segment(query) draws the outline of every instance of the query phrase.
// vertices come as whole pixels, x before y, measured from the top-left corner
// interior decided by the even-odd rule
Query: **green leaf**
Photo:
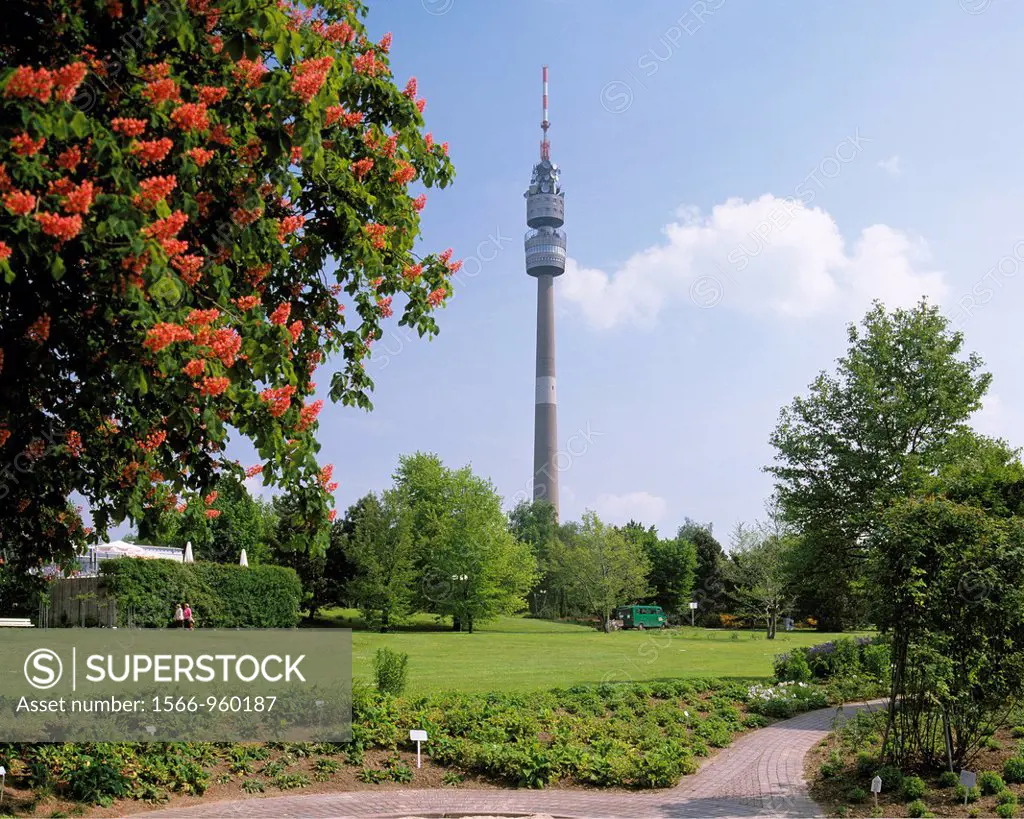
[[[244,53],[244,43],[243,36],[239,33],[234,33],[224,41],[224,48],[234,61],[240,60]]]
[[[65,265],[61,255],[56,255],[53,260],[50,267],[50,272],[54,279],[59,281],[63,276],[65,272]]]
[[[85,136],[88,131],[88,121],[85,115],[82,111],[77,111],[70,121],[69,126],[76,137],[81,138]]]

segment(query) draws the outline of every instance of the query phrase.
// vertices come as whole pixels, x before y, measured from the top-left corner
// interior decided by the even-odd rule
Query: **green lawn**
[[[780,633],[774,641],[767,641],[761,633],[682,628],[664,632],[629,630],[606,635],[586,626],[508,616],[482,626],[473,634],[434,630],[432,616],[416,617],[407,629],[389,634],[353,631],[354,674],[357,679],[370,680],[374,652],[382,646],[410,654],[408,694],[416,694],[447,690],[468,691],[533,690],[607,681],[633,681],[681,677],[755,678],[772,676],[772,656],[795,647],[824,642],[840,635],[806,632]],[[316,626],[360,627],[356,611],[335,609],[326,612]]]

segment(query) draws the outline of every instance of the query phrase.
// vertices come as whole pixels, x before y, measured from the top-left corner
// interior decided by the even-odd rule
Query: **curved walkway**
[[[196,817],[265,817],[305,819],[344,819],[355,817],[465,816],[475,814],[547,814],[552,816],[594,819],[653,819],[657,817],[816,817],[822,812],[809,797],[802,770],[806,753],[832,730],[834,724],[858,710],[881,706],[881,700],[812,711],[747,734],[706,762],[696,774],[684,778],[679,786],[661,791],[630,794],[577,790],[488,790],[452,789],[364,791],[304,796],[271,797],[224,802],[146,813],[152,819]]]

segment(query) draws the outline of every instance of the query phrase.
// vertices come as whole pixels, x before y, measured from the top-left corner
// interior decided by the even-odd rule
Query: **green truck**
[[[668,619],[661,606],[653,605],[635,605],[620,607],[616,610],[615,618],[622,621],[624,630],[634,628],[640,630],[648,628],[666,628],[668,624]]]

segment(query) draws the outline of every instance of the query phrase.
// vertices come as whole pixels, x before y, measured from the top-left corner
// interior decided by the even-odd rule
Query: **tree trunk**
[[[468,631],[471,635],[473,632],[473,619],[472,614],[469,614],[467,618],[468,622]]]
[[[462,628],[461,622],[461,618],[457,615],[453,615],[453,623],[452,630],[455,631],[461,632]]]

